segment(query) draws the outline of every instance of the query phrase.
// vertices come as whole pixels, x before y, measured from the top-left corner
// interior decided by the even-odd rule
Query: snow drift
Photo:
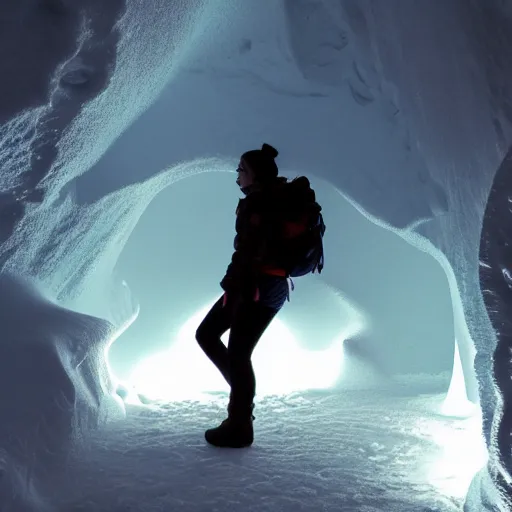
[[[5,7],[0,18],[0,149],[1,183],[0,260],[3,270],[36,277],[63,305],[108,318],[106,298],[124,294],[110,277],[129,234],[151,199],[165,186],[191,173],[233,168],[240,153],[263,139],[271,140],[286,157],[281,167],[286,174],[312,173],[330,183],[378,225],[392,229],[409,242],[439,259],[450,283],[457,340],[468,396],[481,404],[490,458],[488,467],[474,481],[466,506],[469,511],[493,510],[497,490],[504,503],[511,494],[509,338],[505,320],[508,312],[508,272],[501,234],[507,223],[492,212],[508,198],[509,182],[498,177],[488,204],[493,178],[512,140],[510,93],[510,10],[499,1],[465,2],[346,0],[328,2],[303,0],[232,5],[203,0],[154,1],[151,8],[139,0],[111,1],[22,0]],[[56,318],[82,325],[49,338],[66,340],[62,343],[19,345],[6,351],[5,362],[18,353],[28,373],[33,354],[42,360],[37,371],[54,375],[41,390],[46,414],[55,414],[63,436],[72,437],[71,419],[97,417],[99,404],[112,390],[106,382],[104,350],[110,327],[104,321],[78,315],[37,299],[35,294],[20,292],[20,301],[35,310],[31,322],[8,323],[13,340],[19,338],[15,326],[40,332]],[[479,277],[479,252],[482,223],[484,227],[482,285],[488,298],[482,299]],[[54,403],[58,395],[77,406],[66,416]],[[6,397],[4,415],[20,420],[21,411]],[[1,440],[13,434],[14,423],[6,423]],[[78,373],[77,364],[86,353],[85,368]],[[26,420],[27,430],[36,424]]]
[[[0,327],[2,334],[0,346],[0,404],[2,420],[0,424],[0,498],[3,510],[45,510],[37,490],[48,471],[65,464],[70,452],[79,445],[91,430],[110,419],[119,418],[124,412],[124,407],[117,396],[107,366],[105,354],[117,331],[109,322],[68,310],[54,303],[40,293],[35,286],[18,277],[2,273],[0,277]]]

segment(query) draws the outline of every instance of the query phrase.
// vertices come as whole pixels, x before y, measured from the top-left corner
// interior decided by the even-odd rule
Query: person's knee
[[[200,347],[204,347],[204,346],[208,345],[208,341],[209,337],[208,332],[201,324],[197,329],[196,331],[195,338]]]
[[[228,346],[228,355],[230,363],[234,366],[239,367],[247,366],[251,364],[251,354],[245,351],[238,349],[233,349]]]

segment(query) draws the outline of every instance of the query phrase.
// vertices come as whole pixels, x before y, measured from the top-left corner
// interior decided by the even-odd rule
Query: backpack
[[[316,202],[315,193],[311,188],[309,180],[305,177],[301,176],[285,184],[284,207],[284,218],[282,234],[286,248],[286,270],[289,277],[299,277],[315,272],[319,274],[323,271],[324,263],[323,238],[326,228],[321,211],[321,206]]]

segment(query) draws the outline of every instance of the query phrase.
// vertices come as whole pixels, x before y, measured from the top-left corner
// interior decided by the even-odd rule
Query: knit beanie
[[[278,168],[276,164],[275,159],[279,154],[277,150],[264,142],[261,149],[248,151],[243,154],[242,158],[251,168],[255,176],[256,181],[263,183],[271,181],[278,177]]]

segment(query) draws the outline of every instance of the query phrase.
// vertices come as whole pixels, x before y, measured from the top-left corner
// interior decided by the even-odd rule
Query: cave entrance
[[[325,181],[311,179],[324,210],[327,229],[325,241],[326,267],[321,277],[311,276],[296,280],[296,290],[256,349],[255,365],[258,376],[258,394],[288,392],[304,388],[381,386],[390,379],[427,392],[442,392],[448,390],[454,359],[453,315],[448,281],[442,268],[434,258],[412,246],[394,233],[372,223]],[[194,391],[222,389],[223,383],[195,343],[194,333],[204,311],[220,294],[219,282],[231,256],[234,231],[234,214],[239,196],[232,173],[215,172],[198,174],[178,182],[160,192],[141,217],[119,259],[116,270],[127,282],[140,304],[139,319],[110,347],[109,360],[114,374],[123,382],[136,377],[138,385],[152,389],[154,394],[172,396],[171,387]],[[275,382],[275,365],[286,365],[290,370],[284,382]]]

